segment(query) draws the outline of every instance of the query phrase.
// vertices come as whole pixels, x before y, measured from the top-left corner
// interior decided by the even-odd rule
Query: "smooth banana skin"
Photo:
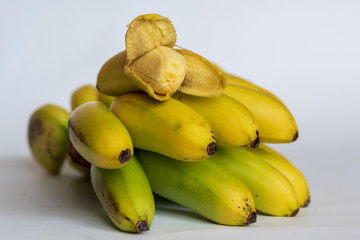
[[[125,126],[129,132],[133,142],[134,147],[156,152],[179,160],[188,161],[196,161],[204,159],[215,153],[216,149],[216,142],[211,128],[208,122],[196,111],[182,103],[172,98],[166,101],[158,101],[150,97],[145,93],[129,93],[121,96],[114,100],[110,109],[120,120]]]
[[[148,180],[141,166],[134,155],[125,167],[118,169],[104,169],[97,167],[94,165],[91,166],[91,179],[92,185],[98,199],[113,223],[121,230],[127,232],[133,232],[137,233],[149,230],[153,220],[155,212],[155,206],[152,191]]]
[[[247,107],[254,115],[259,128],[260,142],[263,143],[287,143],[295,141],[298,137],[298,129],[294,118],[290,111],[283,104],[263,93],[259,91],[246,87],[229,83],[225,89],[224,93],[237,100]]]
[[[114,169],[122,167],[130,160],[133,152],[133,143],[127,130],[118,118],[101,102],[88,102],[79,106],[71,113],[68,125],[69,125],[69,133],[70,139],[75,149],[89,162],[99,167],[107,169]]]
[[[284,104],[281,99],[271,92],[249,81],[245,79],[238,76],[232,74],[224,73],[224,76],[227,82],[227,83],[236,84],[241,86],[250,88],[261,92],[268,95],[269,96],[283,104]]]
[[[265,145],[261,144],[258,149],[247,149],[252,153],[272,166],[278,170],[284,175],[286,176],[293,186],[297,196],[297,198],[301,207],[305,207],[309,205],[310,201],[310,194],[307,182],[304,176],[288,159],[278,152],[271,148]]]
[[[196,212],[208,219],[216,223],[224,225],[247,225],[256,222],[256,215],[253,197],[248,189],[243,182],[207,159],[202,161],[192,162],[177,161],[163,155],[148,151],[136,149],[135,154],[139,160],[149,180],[153,192],[163,197],[175,202]]]
[[[239,148],[223,147],[219,147],[218,152],[208,159],[208,160],[222,168],[236,177],[243,181],[250,190],[254,198],[255,202],[256,210],[264,214],[283,217],[295,216],[299,210],[299,205],[295,191],[291,183],[282,173],[260,158],[245,149]]]
[[[69,141],[67,124],[69,117],[69,113],[63,108],[59,106],[51,104],[47,104],[40,107],[33,112],[28,123],[28,141],[34,160],[50,173],[55,175],[58,174],[67,155]]]
[[[179,92],[177,92],[171,97],[189,106],[201,114],[209,123],[213,131],[218,144],[236,147],[242,147],[246,146],[254,148],[259,145],[259,140],[258,127],[255,119],[253,115],[243,104],[228,96],[223,94],[218,97],[201,97],[193,96]]]

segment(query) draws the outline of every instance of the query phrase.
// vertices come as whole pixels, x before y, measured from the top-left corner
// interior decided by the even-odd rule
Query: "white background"
[[[360,164],[359,152],[360,116],[359,106],[360,54],[360,2],[355,0],[323,1],[228,1],[224,0],[208,1],[36,1],[2,1],[0,3],[0,80],[1,84],[0,165],[0,238],[5,239],[174,239],[197,238],[286,239],[316,239],[360,238],[359,176]],[[178,37],[177,44],[198,53],[220,65],[227,71],[244,77],[273,92],[284,101],[297,120],[300,136],[297,142],[290,144],[272,145],[290,159],[304,174],[308,180],[312,198],[311,204],[294,218],[258,217],[258,222],[248,227],[227,227],[210,223],[197,215],[163,201],[159,202],[157,213],[150,231],[140,235],[126,234],[115,229],[102,210],[88,182],[67,166],[59,177],[50,177],[33,162],[26,142],[26,133],[29,116],[36,108],[46,103],[54,103],[69,109],[71,91],[82,84],[95,83],[98,70],[107,59],[125,48],[124,39],[127,24],[135,17],[147,13],[158,13],[171,19],[176,29]]]

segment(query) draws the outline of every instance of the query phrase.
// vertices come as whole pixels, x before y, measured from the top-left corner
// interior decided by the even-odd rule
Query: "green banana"
[[[295,141],[298,137],[298,129],[294,117],[286,107],[286,106],[269,96],[259,91],[246,87],[229,83],[225,89],[224,93],[234,98],[246,106],[254,115],[259,127],[260,142],[265,143],[286,143]]]
[[[115,97],[107,95],[104,94],[98,91],[94,86],[90,84],[85,84],[87,85],[83,85],[78,88],[74,90],[71,96],[71,106],[72,112],[77,107],[82,104],[86,102],[93,101],[99,101],[103,102],[106,106],[110,107],[111,104]]]
[[[101,102],[88,102],[79,106],[71,113],[68,125],[69,125],[69,133],[70,139],[75,149],[89,162],[99,167],[107,169],[113,169],[123,167],[130,159],[133,152],[133,148],[132,141],[128,132],[119,119]]]
[[[215,154],[210,158],[208,160],[218,165],[244,182],[250,190],[254,197],[256,210],[264,214],[276,216],[295,216],[299,210],[299,204],[293,187],[287,178],[280,172],[272,166],[245,149],[239,148],[223,147],[219,147],[217,154]]]
[[[196,212],[208,219],[219,224],[228,225],[247,225],[256,222],[256,216],[254,202],[253,198],[249,190],[242,181],[235,177],[207,159],[202,161],[192,162],[177,161],[166,156],[144,150],[136,149],[135,154],[139,160],[149,180],[153,192],[163,197],[175,202]]]
[[[201,97],[193,96],[177,92],[171,97],[189,106],[201,114],[209,123],[213,131],[218,144],[221,145],[225,145],[237,147],[249,146],[254,148],[258,146],[259,142],[258,126],[252,113],[242,104],[229,96],[223,94],[218,97]]]
[[[113,223],[122,231],[139,233],[148,230],[153,220],[155,212],[155,207],[153,195],[150,186],[149,182],[141,166],[134,155],[125,167],[118,169],[104,169],[97,167],[94,165],[91,166],[91,179],[92,185],[98,199]]]
[[[50,104],[42,106],[32,113],[28,125],[28,141],[34,160],[47,170],[50,174],[58,174],[67,155],[69,141],[67,125],[69,117],[69,113],[62,107]]]
[[[265,161],[278,170],[284,175],[286,176],[293,186],[297,196],[299,203],[301,207],[305,207],[309,205],[310,201],[310,194],[307,182],[303,174],[286,158],[278,152],[271,148],[267,146],[261,144],[258,149],[247,149],[261,159]]]
[[[189,161],[195,161],[204,159],[213,154],[216,150],[216,143],[210,125],[201,115],[191,108],[176,100],[171,98],[169,100],[160,102],[150,97],[144,93],[127,93],[115,99],[110,109],[120,120],[128,130],[133,141],[134,147],[152,151],[180,160]]]
[[[228,84],[229,83],[239,85],[241,86],[250,88],[261,92],[271,97],[276,100],[282,104],[284,104],[281,99],[271,92],[249,81],[243,78],[236,76],[232,74],[224,73],[224,76]]]

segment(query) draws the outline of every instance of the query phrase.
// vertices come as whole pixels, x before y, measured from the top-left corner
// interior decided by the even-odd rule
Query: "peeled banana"
[[[278,170],[284,175],[286,176],[293,186],[297,196],[299,203],[301,207],[305,207],[309,205],[310,201],[310,194],[307,182],[303,174],[286,158],[281,154],[273,149],[265,145],[261,144],[258,149],[247,149],[254,154],[259,158],[263,160]]]
[[[281,216],[285,217],[290,216],[295,216],[299,210],[299,205],[295,191],[289,180],[279,171],[266,162],[259,158],[254,154],[245,149],[226,147],[218,147],[218,152],[208,159],[207,160],[214,163],[243,181],[250,190],[254,198],[256,210],[264,214],[275,216]]]
[[[127,165],[119,169],[104,169],[97,167],[94,165],[91,166],[91,179],[92,185],[97,197],[111,220],[120,230],[128,232],[135,232],[137,233],[149,230],[153,220],[155,212],[155,207],[153,195],[147,178],[141,166],[134,155]]]
[[[68,125],[69,125],[69,133],[70,139],[75,149],[89,162],[99,167],[107,169],[113,169],[123,167],[131,158],[133,151],[132,141],[127,130],[118,118],[101,102],[88,102],[79,106],[71,113]]]
[[[253,115],[244,105],[232,98],[224,94],[217,97],[201,97],[193,96],[179,92],[177,92],[171,97],[189,106],[201,114],[209,123],[213,131],[218,144],[237,147],[249,146],[254,148],[258,146],[259,142],[259,136],[257,123]]]
[[[182,103],[172,98],[162,102],[156,100],[143,93],[129,93],[121,96],[114,100],[110,108],[112,112],[116,115],[125,126],[129,132],[133,142],[134,147],[160,153],[179,160],[192,161],[202,160],[215,153],[216,149],[216,142],[211,128],[208,122],[196,111]]]
[[[225,94],[230,96],[237,100],[246,106],[253,114],[259,127],[260,142],[265,143],[286,143],[295,141],[298,137],[298,129],[294,117],[286,107],[286,106],[269,96],[259,91],[246,87],[229,83],[224,92]]]
[[[256,215],[253,197],[248,189],[243,182],[207,159],[202,161],[192,162],[177,161],[168,157],[152,152],[137,149],[135,153],[141,164],[149,180],[152,190],[159,195],[173,201],[198,213],[210,220],[219,224],[228,225],[247,225],[256,222]]]
[[[33,156],[36,162],[40,164],[44,168],[51,174],[58,174],[64,161],[67,156],[69,140],[67,123],[69,119],[69,113],[63,108],[59,106],[51,104],[46,104],[37,109],[31,115],[28,126],[28,142]]]

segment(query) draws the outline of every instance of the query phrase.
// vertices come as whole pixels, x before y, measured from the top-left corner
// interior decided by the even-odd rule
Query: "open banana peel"
[[[149,14],[136,17],[129,25],[125,37],[126,50],[117,54],[107,61],[102,67],[99,72],[97,80],[97,87],[99,91],[107,95],[118,96],[128,92],[145,91],[151,97],[161,101],[168,99],[178,90],[187,94],[206,97],[212,97],[221,95],[226,85],[226,81],[221,71],[203,57],[188,50],[182,49],[174,49],[177,37],[174,26],[168,18],[155,14]]]

